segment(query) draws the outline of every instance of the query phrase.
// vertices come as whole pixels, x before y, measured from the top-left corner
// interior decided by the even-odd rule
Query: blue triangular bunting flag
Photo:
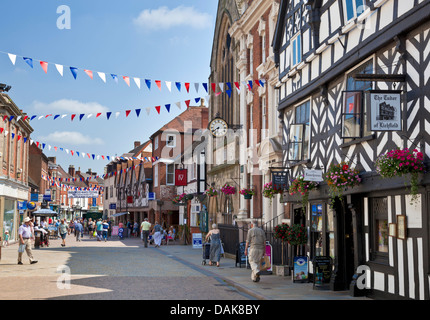
[[[136,112],[137,117],[139,117],[141,109],[137,109],[135,110]]]
[[[71,67],[70,67],[70,69],[72,73],[75,80],[76,80],[77,76],[77,68]]]
[[[110,117],[112,113],[113,112],[107,112],[107,117],[108,121]]]
[[[203,86],[206,91],[207,92],[208,92],[208,88],[207,83],[202,83]]]
[[[149,90],[151,89],[151,81],[147,79],[145,79],[145,82]]]
[[[32,68],[33,68],[33,59],[25,57],[23,57],[24,61]]]
[[[176,82],[176,86],[179,92],[180,90],[181,92],[181,83],[180,82]]]
[[[170,104],[166,104],[165,106],[168,112],[170,112]]]

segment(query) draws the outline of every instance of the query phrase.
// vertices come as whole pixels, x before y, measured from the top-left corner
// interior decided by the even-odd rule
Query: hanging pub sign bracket
[[[287,190],[289,187],[289,170],[284,170],[290,168],[270,168],[270,169],[272,176],[272,183],[274,188],[282,190]]]

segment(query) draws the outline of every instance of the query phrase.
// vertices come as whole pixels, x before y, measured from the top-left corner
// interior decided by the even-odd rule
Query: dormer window
[[[299,33],[292,39],[291,44],[291,66],[293,67],[300,63],[302,60],[302,53],[301,34]]]

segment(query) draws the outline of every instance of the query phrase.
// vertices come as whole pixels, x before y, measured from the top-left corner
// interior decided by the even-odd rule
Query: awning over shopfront
[[[38,210],[31,213],[31,214],[35,216],[47,217],[50,216],[57,216],[58,214],[59,213],[50,209],[40,209]]]
[[[129,212],[124,212],[120,213],[117,213],[112,215],[112,217],[118,217],[123,215],[130,214]]]

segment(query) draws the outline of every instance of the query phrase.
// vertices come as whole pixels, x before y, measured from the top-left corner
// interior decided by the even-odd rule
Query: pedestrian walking
[[[129,221],[128,219],[127,224],[128,238],[130,238],[133,228],[133,223]]]
[[[96,226],[97,240],[98,241],[102,241],[103,224],[101,219],[98,219]]]
[[[61,219],[61,224],[60,222],[59,229],[60,235],[62,239],[62,242],[61,246],[64,247],[66,246],[66,242],[65,240],[68,233],[69,228],[65,220],[66,219]]]
[[[5,232],[3,243],[3,247],[5,247],[9,246],[9,233],[10,232],[6,231]]]
[[[144,243],[144,247],[147,248],[148,246],[148,238],[150,233],[151,223],[148,222],[148,218],[145,218],[140,227],[142,240]]]
[[[94,227],[94,221],[93,223],[92,218],[89,218],[88,223],[89,238],[91,239],[93,237]]]
[[[102,235],[105,242],[107,241],[108,233],[109,225],[107,221],[105,219],[103,222],[103,230]]]
[[[153,234],[154,243],[155,247],[160,247],[162,238],[162,229],[161,225],[158,224],[158,221],[156,221],[153,229],[152,236]]]
[[[251,279],[255,282],[260,282],[260,264],[261,260],[265,253],[265,234],[263,230],[258,227],[258,222],[251,222],[250,227],[252,228],[248,232],[245,248],[245,256],[249,255],[248,258],[252,272],[251,275]]]
[[[112,227],[113,221],[110,219],[108,219],[108,226],[109,224],[108,233],[108,238],[111,238],[112,231]]]
[[[83,230],[84,232],[83,226],[79,220],[78,219],[75,225],[76,239],[76,241],[80,242],[81,241],[80,238],[82,234],[83,236]]]
[[[133,233],[134,237],[138,237],[139,231],[138,233],[139,229],[139,225],[137,221],[136,221],[133,226]]]
[[[220,265],[221,245],[220,230],[218,229],[216,224],[212,224],[212,230],[209,231],[205,238],[206,242],[207,242],[210,237],[210,250],[209,261],[209,265],[212,265],[212,262],[216,262],[216,266],[219,267]]]
[[[30,224],[32,220],[28,217],[26,217],[23,224],[19,227],[18,231],[19,239],[19,244],[20,244],[18,252],[18,265],[22,265],[22,256],[25,249],[26,253],[29,258],[31,264],[37,263],[39,261],[34,260],[31,248],[31,239],[33,236],[32,232],[32,228]]]

